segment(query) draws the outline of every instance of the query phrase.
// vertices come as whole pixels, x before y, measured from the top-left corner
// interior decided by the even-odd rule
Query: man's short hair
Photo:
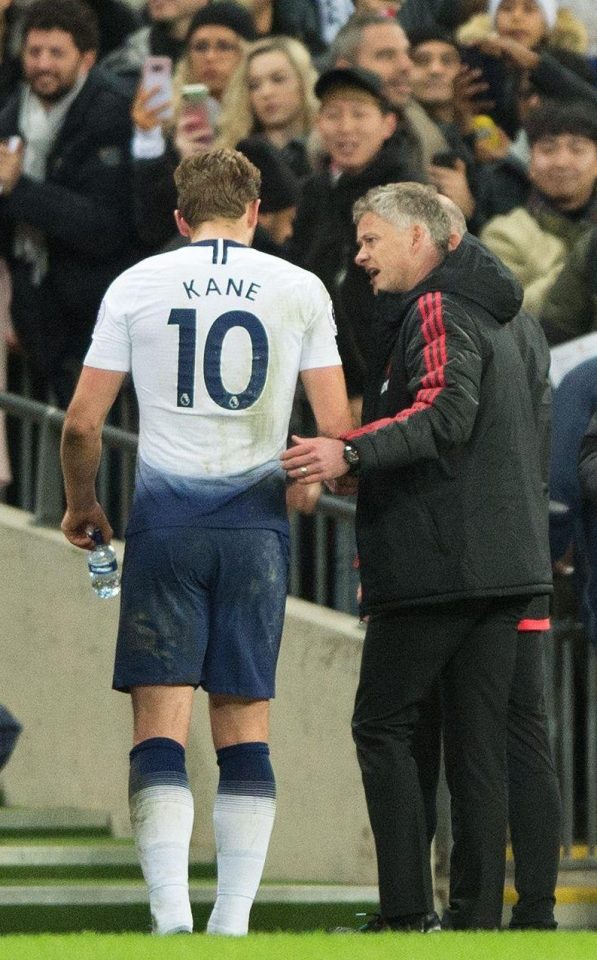
[[[434,187],[413,182],[401,182],[373,188],[355,203],[353,209],[353,218],[356,225],[366,213],[373,213],[392,224],[396,229],[401,230],[417,224],[422,225],[427,231],[438,252],[445,256],[448,252],[451,227],[448,215],[438,198],[437,192]]]
[[[337,33],[326,55],[326,62],[332,67],[340,60],[345,60],[352,65],[356,65],[358,58],[358,51],[361,44],[364,30],[371,26],[394,24],[400,26],[396,20],[379,14],[353,14]]]
[[[568,134],[587,138],[597,144],[597,110],[591,103],[583,101],[566,102],[560,101],[544,101],[540,106],[530,112],[525,123],[525,127],[528,139],[531,146],[543,138]]]
[[[93,9],[83,0],[37,0],[28,8],[23,25],[23,37],[26,39],[28,33],[32,30],[50,31],[56,29],[70,34],[77,49],[82,53],[99,50],[99,30],[97,18]]]
[[[195,228],[204,222],[216,219],[239,220],[243,215],[248,203],[259,198],[261,185],[261,173],[241,152],[228,148],[220,148],[185,158],[176,169],[174,177],[178,193],[178,209],[190,227]]]
[[[452,47],[460,54],[460,49],[457,40],[450,32],[439,27],[422,27],[409,31],[407,35],[411,46],[411,52],[419,46],[428,43],[441,43]]]

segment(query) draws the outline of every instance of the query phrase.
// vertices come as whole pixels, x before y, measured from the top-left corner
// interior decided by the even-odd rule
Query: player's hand
[[[163,124],[171,116],[172,106],[171,101],[163,101],[158,106],[150,107],[149,104],[153,96],[161,90],[158,86],[146,88],[141,85],[138,89],[131,108],[131,115],[134,125],[141,130],[148,131]]]
[[[329,480],[342,476],[348,472],[348,465],[343,457],[344,441],[325,437],[303,438],[296,436],[291,436],[294,446],[285,451],[281,457],[281,462],[289,477],[301,484],[305,484]]]
[[[68,540],[77,547],[89,550],[95,548],[95,543],[90,534],[96,529],[100,529],[104,543],[108,543],[112,540],[113,531],[100,504],[96,502],[89,510],[79,511],[67,509],[61,524],[61,529]]]

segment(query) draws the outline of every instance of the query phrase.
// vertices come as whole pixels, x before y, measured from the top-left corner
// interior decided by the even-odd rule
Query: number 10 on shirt
[[[209,329],[205,344],[203,360],[203,373],[208,394],[217,405],[228,410],[241,410],[252,406],[259,398],[266,382],[269,356],[269,345],[266,331],[260,320],[250,312],[234,310],[219,315]],[[179,326],[178,372],[177,377],[177,407],[194,407],[197,324],[197,310],[192,308],[177,308],[170,311],[168,324]],[[248,333],[251,343],[251,374],[246,388],[240,393],[231,393],[224,386],[222,375],[222,351],[225,336],[234,328],[242,328]]]

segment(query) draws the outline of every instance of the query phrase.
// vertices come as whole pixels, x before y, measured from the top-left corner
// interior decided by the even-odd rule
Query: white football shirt
[[[322,283],[314,275],[279,259],[230,240],[204,240],[180,249],[146,259],[126,271],[111,284],[102,303],[85,364],[92,367],[132,373],[140,411],[140,427],[136,495],[128,532],[158,524],[171,524],[272,526],[267,517],[279,511],[282,476],[278,457],[286,446],[288,426],[299,370],[340,364],[330,299]]]

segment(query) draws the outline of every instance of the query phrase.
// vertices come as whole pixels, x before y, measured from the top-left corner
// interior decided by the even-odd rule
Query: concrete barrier
[[[84,554],[67,543],[59,531],[33,526],[30,514],[0,505],[0,580],[2,593],[0,698],[25,727],[16,749],[0,780],[8,803],[31,807],[76,807],[109,811],[116,835],[128,835],[127,782],[131,724],[128,697],[110,690],[118,602],[97,600],[89,585]],[[272,706],[271,746],[278,787],[278,812],[266,872],[269,879],[369,884],[376,882],[374,851],[349,727],[363,635],[354,618],[290,598],[278,674],[278,695]],[[189,776],[195,799],[195,843],[208,860],[213,854],[211,807],[217,781],[217,770],[209,734],[205,696],[198,691],[187,756]]]

